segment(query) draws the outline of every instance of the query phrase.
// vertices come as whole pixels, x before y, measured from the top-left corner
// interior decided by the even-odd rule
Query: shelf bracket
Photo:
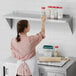
[[[7,21],[11,29],[13,28],[13,19],[6,18]]]
[[[70,29],[73,35],[73,18],[71,17],[68,22]]]

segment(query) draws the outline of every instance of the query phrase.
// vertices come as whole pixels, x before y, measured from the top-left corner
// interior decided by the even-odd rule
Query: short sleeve
[[[31,36],[30,36],[29,40],[31,41],[29,42],[35,46],[40,43],[41,40],[45,38],[45,36],[40,32],[35,35]]]

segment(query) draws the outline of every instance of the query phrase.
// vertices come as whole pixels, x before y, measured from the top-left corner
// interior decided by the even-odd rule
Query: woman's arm
[[[33,46],[35,45],[36,46],[41,40],[45,38],[45,24],[46,18],[47,17],[43,16],[41,18],[41,31],[35,35],[34,36],[30,36],[29,38],[30,42]]]
[[[45,26],[46,16],[42,16],[41,19],[41,33],[44,37],[45,35]]]

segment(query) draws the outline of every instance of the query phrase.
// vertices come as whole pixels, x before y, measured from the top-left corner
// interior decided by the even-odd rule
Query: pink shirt
[[[31,58],[36,55],[34,54],[36,53],[35,50],[37,45],[44,37],[45,36],[40,33],[37,34],[32,36],[30,36],[20,35],[21,41],[19,42],[16,41],[16,38],[13,38],[11,41],[11,47],[13,56],[19,60],[26,60]],[[18,73],[19,75],[23,73]],[[23,63],[22,65],[19,66],[21,66],[24,65]],[[21,68],[23,67],[18,67]],[[26,66],[26,63],[25,65]],[[28,68],[28,67],[27,66],[27,68]],[[19,69],[18,68],[18,70],[19,70]]]

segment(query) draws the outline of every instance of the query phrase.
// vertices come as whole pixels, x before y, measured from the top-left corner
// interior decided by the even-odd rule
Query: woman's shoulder
[[[41,32],[37,33],[33,35],[28,36],[29,39],[37,37],[37,36],[41,34],[39,33]]]

